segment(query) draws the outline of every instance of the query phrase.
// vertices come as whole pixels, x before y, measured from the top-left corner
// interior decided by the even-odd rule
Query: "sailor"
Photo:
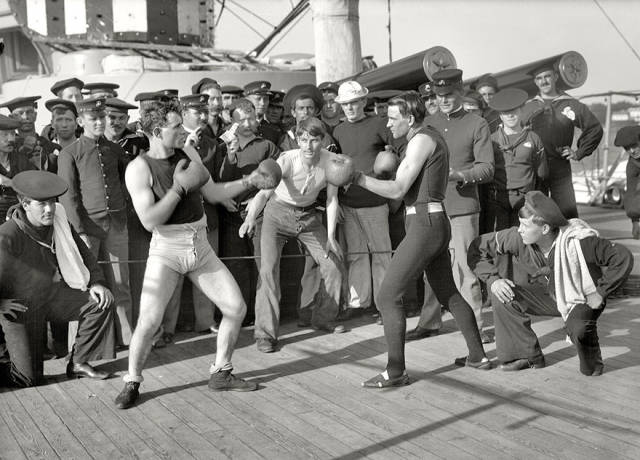
[[[215,80],[210,78],[204,78],[192,86],[192,94],[204,94],[208,96],[208,119],[206,124],[203,128],[203,134],[213,139],[217,139],[223,133],[227,126],[221,115],[223,108],[221,85]]]
[[[60,150],[74,142],[78,137],[77,110],[73,101],[62,99],[52,99],[45,102],[45,106],[51,113],[52,118],[50,128],[51,139],[53,143],[58,145],[58,155]]]
[[[539,135],[544,144],[549,165],[549,175],[545,188],[567,218],[573,218],[578,216],[572,177],[571,160],[578,161],[592,154],[597,147],[603,135],[603,129],[595,115],[582,103],[557,88],[559,75],[551,61],[529,72],[540,92],[524,106],[523,113],[523,120],[528,120],[534,132]],[[577,150],[572,149],[575,128],[579,128],[581,133],[577,141]]]
[[[322,93],[324,101],[320,117],[327,127],[327,131],[329,135],[332,135],[334,128],[344,120],[342,109],[340,104],[335,100],[338,94],[339,85],[336,83],[327,81],[319,84],[318,88]]]
[[[20,205],[14,208],[10,220],[0,226],[0,299],[15,299],[8,313],[0,314],[0,322],[6,338],[11,364],[8,377],[10,385],[26,387],[43,383],[43,341],[47,321],[65,322],[79,320],[78,330],[66,370],[68,378],[81,376],[104,380],[110,373],[94,369],[88,361],[115,358],[112,295],[106,287],[106,281],[93,256],[65,217],[64,209],[55,199],[67,191],[67,184],[55,174],[42,171],[27,171],[14,176],[13,185],[20,199]]]
[[[117,98],[108,98],[105,102],[105,110],[106,118],[105,135],[106,139],[119,145],[124,150],[126,157],[126,164],[140,154],[148,150],[149,146],[148,139],[141,133],[133,131],[128,128],[129,116],[129,111],[138,107]]]
[[[0,223],[5,222],[8,209],[19,202],[13,186],[12,178],[22,171],[37,169],[26,157],[18,152],[15,146],[16,136],[15,132],[21,125],[20,121],[1,115],[0,116]]]
[[[92,98],[101,97],[105,98],[114,97],[118,96],[117,90],[120,86],[114,83],[100,82],[94,82],[92,83],[85,83],[82,92],[87,97]]]
[[[268,121],[266,117],[266,112],[270,102],[270,99],[273,94],[271,91],[271,83],[267,81],[254,81],[244,86],[244,96],[252,102],[255,108],[255,112],[258,123],[258,135],[264,139],[269,140],[277,145],[282,135],[280,127]]]
[[[125,153],[121,147],[105,138],[105,98],[89,98],[76,102],[78,121],[84,129],[83,135],[71,145],[63,149],[59,155],[58,174],[69,186],[68,191],[60,197],[60,203],[64,206],[68,219],[88,247],[96,259],[111,262],[103,265],[105,276],[114,292],[117,317],[117,335],[118,345],[128,345],[132,331],[132,306],[129,282],[127,214],[122,178],[126,160]]]
[[[285,117],[285,109],[284,105],[285,91],[273,90],[272,91],[273,94],[270,100],[269,106],[267,109],[266,117],[270,123],[277,125],[281,130],[284,130],[284,126],[288,126],[288,120],[290,120],[290,117]]]
[[[244,324],[251,324],[254,319],[254,307],[258,278],[260,258],[244,259],[248,256],[260,256],[260,234],[262,215],[256,216],[256,228],[254,233],[243,238],[239,236],[239,230],[247,213],[248,206],[258,192],[254,190],[247,190],[231,200],[223,201],[219,207],[220,213],[220,256],[233,258],[224,262],[237,282],[248,308]],[[277,159],[280,152],[277,146],[270,141],[262,138],[256,134],[257,121],[253,104],[247,99],[236,100],[231,112],[233,123],[237,125],[235,132],[222,137],[228,140],[226,153],[216,181],[225,182],[240,179],[257,169],[260,162],[268,158]]]
[[[37,101],[42,97],[38,96],[28,96],[15,98],[0,105],[0,107],[7,107],[11,114],[11,117],[20,121],[20,125],[18,129],[18,136],[16,139],[16,147],[19,152],[24,155],[39,169],[55,172],[57,167],[57,161],[56,150],[59,148],[48,139],[37,134],[35,130],[35,124],[37,117]]]
[[[474,240],[469,250],[469,265],[489,287],[493,297],[497,357],[502,371],[515,371],[531,368],[543,368],[546,363],[536,335],[532,329],[530,315],[562,316],[568,337],[577,348],[580,372],[587,376],[600,376],[604,371],[597,330],[597,320],[605,308],[607,297],[624,283],[633,266],[633,256],[626,247],[599,237],[598,232],[580,219],[566,219],[553,199],[538,191],[530,191],[525,196],[525,203],[519,212],[519,226],[483,235]],[[510,256],[512,262],[509,269],[494,262],[499,254]]]
[[[83,96],[81,92],[84,86],[84,82],[76,78],[71,78],[56,82],[51,88],[51,92],[59,99],[67,100],[73,102],[78,100],[82,100]],[[53,141],[56,133],[52,131],[51,125],[47,124],[41,132],[41,136],[42,136]],[[76,125],[76,137],[79,137],[83,130]]]
[[[626,192],[623,201],[625,211],[627,215],[631,220],[632,226],[632,237],[635,239],[640,239],[640,143],[640,126],[635,125],[622,127],[617,133],[613,145],[624,148],[629,156],[626,169]]]
[[[221,85],[222,99],[222,108],[221,115],[224,122],[228,125],[231,123],[230,109],[237,99],[241,98],[243,94],[243,89],[237,86],[231,85]]]
[[[437,101],[437,97],[433,89],[434,87],[433,82],[428,81],[418,86],[418,91],[422,98],[426,108],[427,112],[427,116],[435,114],[439,111],[439,107]]]
[[[498,113],[502,123],[491,136],[494,152],[495,164],[494,181],[487,185],[488,192],[486,206],[482,211],[485,221],[483,226],[491,231],[498,231],[518,224],[518,211],[524,204],[525,193],[537,189],[548,174],[548,166],[542,140],[527,126],[523,126],[521,118],[522,108],[529,97],[526,92],[517,88],[507,88],[497,93],[489,102],[489,106]]]
[[[482,97],[481,110],[481,116],[486,120],[489,125],[490,130],[493,134],[501,122],[497,112],[491,108],[489,104],[499,89],[497,80],[492,74],[484,74],[477,79],[471,86],[471,89],[477,92]]]

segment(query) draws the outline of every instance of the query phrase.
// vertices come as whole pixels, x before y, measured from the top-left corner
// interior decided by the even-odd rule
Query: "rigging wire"
[[[225,9],[226,0],[218,0],[218,4],[219,2],[221,6],[220,9],[220,11],[216,20],[215,25],[214,27],[218,27],[220,21],[222,17],[222,15]]]
[[[273,28],[277,27],[266,20],[249,9],[238,3],[237,1],[233,0],[229,0],[229,2],[253,16],[264,23],[268,25],[272,28]]]
[[[243,18],[237,13],[232,10],[228,5],[225,9],[242,23],[251,30],[259,36],[264,39],[265,37],[264,35],[250,24]],[[224,0],[217,0],[219,4],[220,3],[223,3]]]
[[[614,29],[639,61],[640,61],[640,56],[633,46],[614,22],[597,0],[593,0],[597,7],[598,7]]]
[[[306,16],[309,11],[309,9],[307,9],[302,12],[288,28],[288,30],[284,31],[278,39],[271,46],[268,51],[267,51],[263,54],[267,55],[285,38],[302,19]]]

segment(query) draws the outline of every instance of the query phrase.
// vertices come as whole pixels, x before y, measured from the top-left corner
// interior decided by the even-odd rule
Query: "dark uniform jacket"
[[[640,160],[630,156],[627,163],[626,172],[626,191],[623,202],[625,211],[627,215],[632,221],[636,221],[640,220]]]
[[[259,122],[258,131],[258,136],[268,140],[277,145],[283,133],[279,126],[271,123],[267,119],[263,119]]]
[[[484,119],[474,114],[466,112],[461,108],[447,115],[441,112],[428,116],[424,122],[425,126],[431,125],[442,134],[448,146],[450,155],[449,167],[462,173],[465,180],[461,183],[449,180],[445,201],[445,206],[449,216],[457,216],[478,213],[480,208],[477,185],[490,182],[493,178],[494,172],[494,156],[490,136],[489,126]]]
[[[561,95],[551,100],[545,100],[539,95],[528,101],[524,106],[522,118],[524,122],[529,122],[534,132],[540,136],[545,146],[547,157],[561,159],[561,148],[566,147],[572,147],[575,128],[579,128],[582,132],[577,142],[576,160],[580,160],[589,155],[596,149],[603,135],[602,126],[595,116],[585,105],[565,93]]]
[[[37,308],[43,306],[51,295],[55,293],[54,284],[63,281],[59,272],[56,256],[51,248],[52,236],[52,226],[42,231],[31,226],[27,220],[23,209],[16,206],[12,219],[0,226],[0,298],[13,298],[30,308]],[[95,284],[106,285],[102,271],[97,264],[90,251],[72,228],[72,235],[85,265],[89,269],[90,275],[89,287]]]
[[[198,144],[195,148],[214,181],[219,182],[218,177],[223,161],[226,156],[226,145],[221,140],[207,136],[203,131]],[[204,201],[204,208],[207,219],[207,226],[210,231],[217,229],[219,225],[218,206]]]
[[[125,156],[125,163],[127,164],[140,154],[149,150],[149,140],[144,134],[126,128],[122,136],[116,143],[124,150]]]
[[[10,179],[22,171],[33,170],[37,168],[30,162],[26,156],[21,154],[14,150],[9,155],[9,162],[10,168],[8,172],[1,164],[0,167],[0,174]],[[0,186],[0,224],[4,223],[9,208],[18,202],[15,190],[9,186]]]
[[[126,206],[123,182],[125,163],[125,153],[121,147],[103,137],[93,140],[83,135],[72,144],[63,149],[59,156],[58,175],[68,183],[69,190],[59,198],[64,207],[69,220],[77,232],[101,238],[105,237],[110,225],[123,226],[126,222]]]
[[[494,151],[495,167],[493,186],[501,190],[519,190],[522,194],[536,189],[539,179],[547,179],[549,169],[547,164],[544,146],[540,138],[528,128],[523,129],[519,134],[507,135],[500,126],[491,136]]]
[[[43,136],[37,135],[35,138],[35,143],[33,146],[30,144],[25,145],[25,138],[18,136],[16,138],[16,151],[27,157],[36,168],[53,173],[57,172],[58,155],[61,149],[61,147]]]
[[[481,281],[485,282],[489,290],[492,283],[500,278],[512,280],[517,286],[534,295],[537,300],[555,305],[554,262],[555,245],[547,258],[536,245],[525,245],[515,226],[501,231],[481,235],[472,242],[468,252],[468,264]],[[633,257],[626,247],[596,236],[590,236],[580,240],[580,245],[591,276],[600,295],[604,299],[621,285],[625,281],[633,266]],[[505,264],[505,259],[499,259],[499,255],[507,255],[509,262]]]

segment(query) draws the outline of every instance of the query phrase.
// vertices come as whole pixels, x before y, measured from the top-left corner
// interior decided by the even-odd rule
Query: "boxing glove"
[[[251,173],[246,179],[247,185],[260,189],[273,189],[279,184],[282,174],[281,168],[275,160],[269,158],[264,160],[259,164],[258,168]]]
[[[352,182],[355,170],[353,161],[349,156],[342,154],[336,154],[329,161],[325,170],[325,176],[328,183],[338,187],[344,186]]]
[[[171,188],[173,190],[182,198],[188,193],[198,189],[206,184],[210,177],[209,173],[203,165],[197,162],[180,159],[176,165],[173,175],[173,184]]]

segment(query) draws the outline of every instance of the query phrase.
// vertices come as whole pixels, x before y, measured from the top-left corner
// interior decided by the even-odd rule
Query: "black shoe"
[[[454,363],[455,365],[461,367],[469,367],[481,370],[489,370],[493,368],[492,364],[489,359],[485,357],[481,361],[475,362],[469,360],[468,357],[455,358]]]
[[[273,339],[267,338],[256,338],[256,345],[259,352],[266,353],[273,353],[276,349],[277,341]]]
[[[124,387],[115,400],[115,404],[117,408],[122,409],[128,409],[134,405],[139,395],[139,390],[140,382],[126,382]]]
[[[326,324],[318,325],[311,325],[314,330],[338,334],[346,332],[346,328],[343,325],[339,324],[337,325],[330,323]]]
[[[500,365],[500,370],[505,371],[517,371],[525,369],[534,368],[536,369],[545,367],[545,361],[544,356],[540,356],[532,359],[522,358],[524,359],[519,359],[506,363]]]
[[[423,328],[417,325],[416,328],[408,332],[405,337],[405,341],[409,341],[418,340],[430,337],[439,335],[439,329],[429,329]]]
[[[103,371],[97,370],[87,363],[73,363],[73,361],[69,361],[66,370],[66,374],[68,378],[76,378],[87,377],[89,378],[103,380],[109,377],[110,373]]]
[[[258,389],[258,384],[252,381],[246,381],[232,374],[231,371],[221,371],[212,373],[208,384],[209,389],[213,391],[236,391],[243,392],[254,391]]]

